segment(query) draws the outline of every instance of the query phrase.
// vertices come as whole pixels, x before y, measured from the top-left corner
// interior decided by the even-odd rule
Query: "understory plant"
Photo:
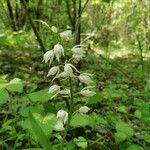
[[[92,79],[93,74],[88,73],[86,72],[82,72],[76,67],[80,62],[85,55],[86,53],[86,46],[82,45],[76,45],[72,48],[71,49],[71,53],[72,53],[70,58],[66,55],[64,47],[59,43],[55,44],[57,45],[54,45],[53,49],[48,51],[44,54],[43,61],[48,64],[49,68],[49,70],[47,74],[47,77],[50,81],[50,86],[48,92],[51,96],[49,101],[53,101],[56,106],[60,99],[63,100],[64,104],[57,112],[55,122],[52,128],[53,132],[51,133],[58,133],[57,136],[60,135],[59,136],[61,140],[58,141],[61,143],[57,143],[58,147],[56,146],[59,149],[63,149],[68,145],[67,142],[66,138],[71,127],[75,129],[75,128],[79,126],[78,122],[75,126],[76,121],[75,121],[78,117],[78,115],[81,115],[81,118],[88,117],[87,113],[91,110],[90,109],[87,105],[86,107],[86,102],[82,102],[81,99],[82,97],[86,97],[88,98],[93,96],[96,94],[93,89],[94,87],[94,83]],[[45,134],[42,130],[41,125],[37,122],[35,114],[29,113],[29,116],[30,122],[37,137],[41,145],[44,149],[50,149],[54,146],[55,148],[55,144],[51,145],[49,141],[49,137],[48,139]],[[76,145],[85,149],[87,146],[86,138],[85,140],[83,137],[79,137],[79,139],[72,139]],[[82,140],[84,144],[80,145],[80,141],[82,144]],[[76,104],[80,104],[79,106]]]
[[[81,45],[77,45],[75,46],[71,49],[72,53],[72,57],[70,59],[66,59],[64,49],[62,45],[60,44],[56,44],[52,50],[48,51],[44,54],[44,59],[45,63],[49,63],[50,68],[47,77],[51,77],[51,85],[48,92],[52,94],[52,98],[56,98],[58,96],[65,98],[65,102],[67,110],[60,109],[57,113],[57,122],[55,126],[54,125],[54,130],[63,132],[63,135],[62,148],[64,147],[65,139],[67,135],[70,125],[71,120],[74,113],[80,113],[85,114],[91,109],[85,105],[81,106],[77,111],[75,105],[76,104],[75,99],[75,97],[81,96],[90,97],[95,95],[96,93],[92,90],[93,86],[91,86],[92,82],[93,82],[91,78],[93,74],[87,73],[82,73],[77,69],[73,63],[78,63],[85,55],[85,51],[84,49],[85,47]],[[64,81],[67,81],[67,84],[64,83]]]

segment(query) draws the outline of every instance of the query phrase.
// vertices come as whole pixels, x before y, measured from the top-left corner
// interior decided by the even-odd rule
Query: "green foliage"
[[[89,122],[90,119],[89,116],[84,115],[79,113],[77,113],[73,115],[70,125],[74,127],[81,127],[79,126],[83,127],[87,125],[90,125]]]
[[[0,90],[0,104],[3,104],[7,102],[8,99],[9,101],[9,95],[7,91],[5,90]]]
[[[49,142],[48,138],[38,123],[35,119],[31,112],[29,114],[29,118],[33,129],[35,134],[36,134],[37,138],[41,145],[45,150],[49,150],[53,148],[52,147],[50,143]]]
[[[77,137],[79,138],[75,138],[74,141],[77,146],[83,148],[81,149],[86,149],[87,147],[87,142],[85,138],[83,137]]]
[[[76,38],[78,31],[73,32],[73,35],[67,39],[61,38],[60,33],[67,30],[72,30],[74,26],[78,27],[78,21],[80,21],[81,27],[81,44],[86,50],[85,58],[74,66],[81,72],[89,72],[93,74],[94,82],[92,85],[96,85],[96,94],[91,97],[80,97],[79,93],[86,83],[79,83],[77,78],[73,78],[73,86],[74,106],[70,105],[70,96],[66,97],[58,94],[58,98],[52,94],[48,93],[48,87],[54,84],[60,85],[60,91],[70,84],[68,80],[58,79],[54,81],[46,73],[52,66],[42,63],[43,55],[41,48],[35,36],[21,1],[17,0],[8,1],[2,0],[0,2],[0,102],[0,150],[15,150],[19,149],[32,150],[66,149],[70,150],[79,149],[88,149],[93,150],[97,149],[142,150],[150,150],[150,105],[149,101],[150,97],[150,69],[149,50],[150,46],[149,9],[149,0],[144,0],[140,1],[134,0],[126,0],[122,1],[112,0],[82,0],[82,9],[86,3],[80,19],[78,17],[79,0],[75,1],[61,0],[28,1],[29,12],[42,41],[47,51],[52,49],[56,43],[63,44],[65,53],[65,58],[60,58],[59,67],[64,71],[63,62],[69,63],[73,60],[69,58],[72,54],[71,48],[76,44]],[[69,113],[69,118],[67,122],[63,124],[64,130],[56,132],[55,127],[60,118],[55,114],[62,109]],[[81,106],[86,106],[91,109],[85,114],[78,111]],[[53,66],[57,65],[57,59],[54,58]],[[57,27],[57,33],[52,30],[53,26]],[[9,9],[7,1],[11,3],[11,9]],[[70,2],[69,10],[66,2]]]
[[[42,90],[28,94],[29,99],[33,102],[37,102],[44,103],[48,101],[50,98],[51,100],[52,94],[50,94],[48,93],[48,89],[44,89]]]
[[[117,144],[119,144],[132,137],[134,132],[132,128],[131,129],[130,125],[123,122],[119,122],[116,124],[116,128],[117,132],[115,134],[115,140]]]

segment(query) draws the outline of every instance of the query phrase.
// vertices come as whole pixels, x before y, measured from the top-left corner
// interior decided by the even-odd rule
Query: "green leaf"
[[[141,135],[140,138],[149,143],[150,143],[150,134],[146,133],[148,134]]]
[[[32,113],[44,114],[44,110],[43,106],[30,106],[28,107],[23,107],[19,109],[19,114],[24,117],[28,117],[29,113],[30,110]]]
[[[26,150],[45,150],[42,148],[26,148],[28,149],[23,149]]]
[[[134,113],[135,117],[140,119],[142,115],[140,111],[138,110],[137,109]]]
[[[126,150],[145,150],[143,148],[135,144],[131,144]]]
[[[5,90],[0,90],[0,105],[6,103],[7,101],[8,99],[9,101],[9,95],[7,91]]]
[[[122,113],[127,113],[127,107],[123,105],[118,107],[118,111]]]
[[[85,127],[83,126],[89,125],[90,118],[89,117],[89,116],[83,114],[77,113],[75,113],[71,119],[71,121],[70,125],[74,127],[79,127],[80,126]]]
[[[126,140],[127,139],[128,139],[133,136],[134,131],[133,130],[130,126],[130,125],[124,122],[121,121],[117,123],[116,126],[117,133],[115,133],[115,140],[117,144],[119,144]]]
[[[80,136],[80,137],[74,139],[74,141],[77,146],[83,148],[81,149],[86,149],[87,147],[87,142],[85,138]]]
[[[23,85],[20,79],[16,78],[12,80],[8,83],[4,83],[0,84],[0,89],[5,89],[5,88],[11,92],[20,92],[20,94],[23,90]]]
[[[102,99],[103,99],[101,94],[99,93],[98,93],[93,96],[89,98],[87,103],[90,104],[95,104],[102,101]]]
[[[16,78],[12,80],[11,80],[7,86],[7,89],[12,92],[20,92],[20,94],[23,90],[23,85],[20,79]]]
[[[50,98],[51,100],[52,94],[48,93],[48,89],[43,89],[45,90],[42,90],[29,94],[28,95],[31,101],[34,102],[43,102],[41,103],[47,102]]]
[[[40,126],[30,111],[29,113],[29,117],[33,130],[37,137],[37,138],[39,141],[41,145],[44,149],[45,150],[51,150],[52,149],[52,145],[50,144],[49,140]]]
[[[107,121],[101,116],[95,113],[93,113],[89,115],[90,119],[89,117],[89,124],[91,127],[95,127],[96,125],[100,125],[101,124],[106,125],[107,123]]]

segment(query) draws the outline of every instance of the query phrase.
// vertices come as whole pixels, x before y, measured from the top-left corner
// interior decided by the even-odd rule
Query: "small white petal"
[[[49,50],[51,51],[47,51],[44,55],[44,58],[43,59],[45,62],[46,63],[52,58],[54,54],[53,50]]]
[[[67,112],[63,110],[59,110],[57,113],[57,118],[61,120],[64,124],[67,122],[68,118],[68,113]]]
[[[69,40],[72,36],[72,31],[71,30],[67,30],[65,31],[60,33],[60,37],[64,39]]]
[[[88,97],[94,96],[96,93],[93,91],[88,90],[90,89],[85,89],[84,91],[83,88],[80,92],[81,95]]]
[[[63,131],[65,129],[64,126],[64,125],[61,120],[58,120],[55,126],[54,125],[54,130],[59,131]]]
[[[90,110],[90,108],[86,106],[83,106],[79,108],[79,112],[85,114]]]
[[[49,89],[48,93],[54,93],[55,94],[59,92],[60,90],[60,86],[56,85],[52,85]]]
[[[57,60],[59,62],[60,57],[63,56],[64,56],[64,49],[62,45],[58,44],[57,43],[54,47],[54,53]]]
[[[56,67],[52,67],[49,71],[47,75],[47,77],[52,76],[58,74],[60,69],[59,68],[58,66],[54,66]]]
[[[85,51],[80,47],[73,47],[72,50],[73,53],[79,55],[85,55]]]
[[[60,94],[64,97],[68,97],[70,94],[70,90],[69,89],[65,89],[63,90],[62,90],[58,93]]]
[[[80,73],[76,68],[76,67],[69,63],[67,64],[65,64],[64,69],[65,74],[66,72],[66,76],[74,77],[72,76],[74,76],[73,72],[73,68],[76,72]]]
[[[81,73],[78,77],[80,81],[81,82],[87,84],[87,85],[93,82],[90,77],[90,74],[84,73],[82,75]]]
[[[71,77],[72,75],[73,77],[73,71],[72,67],[68,64],[65,64],[64,69],[64,73],[65,71],[66,75]]]
[[[58,78],[63,78],[67,77],[66,72],[64,72],[60,73],[57,77]]]

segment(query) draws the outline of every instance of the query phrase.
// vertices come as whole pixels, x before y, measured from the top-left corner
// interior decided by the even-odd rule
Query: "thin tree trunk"
[[[76,20],[75,31],[76,29],[75,34],[75,45],[80,45],[81,35],[81,0],[79,0],[78,13],[78,15]]]
[[[39,33],[36,27],[30,14],[28,10],[28,8],[27,4],[25,0],[19,0],[23,2],[23,5],[25,10],[30,24],[34,33],[41,48],[41,49],[43,52],[44,54],[46,51],[46,49],[41,38]]]
[[[72,28],[73,34],[76,30],[76,26],[77,18],[77,7],[76,0],[72,0],[73,13],[72,16],[73,16],[72,19]]]
[[[15,19],[13,12],[13,9],[11,5],[10,0],[5,1],[7,2],[7,4],[9,15],[11,22],[11,24],[13,31],[17,31]]]
[[[70,0],[66,0],[67,13],[69,18],[69,20],[71,24],[72,28],[73,26],[73,21],[71,13],[71,9]]]

